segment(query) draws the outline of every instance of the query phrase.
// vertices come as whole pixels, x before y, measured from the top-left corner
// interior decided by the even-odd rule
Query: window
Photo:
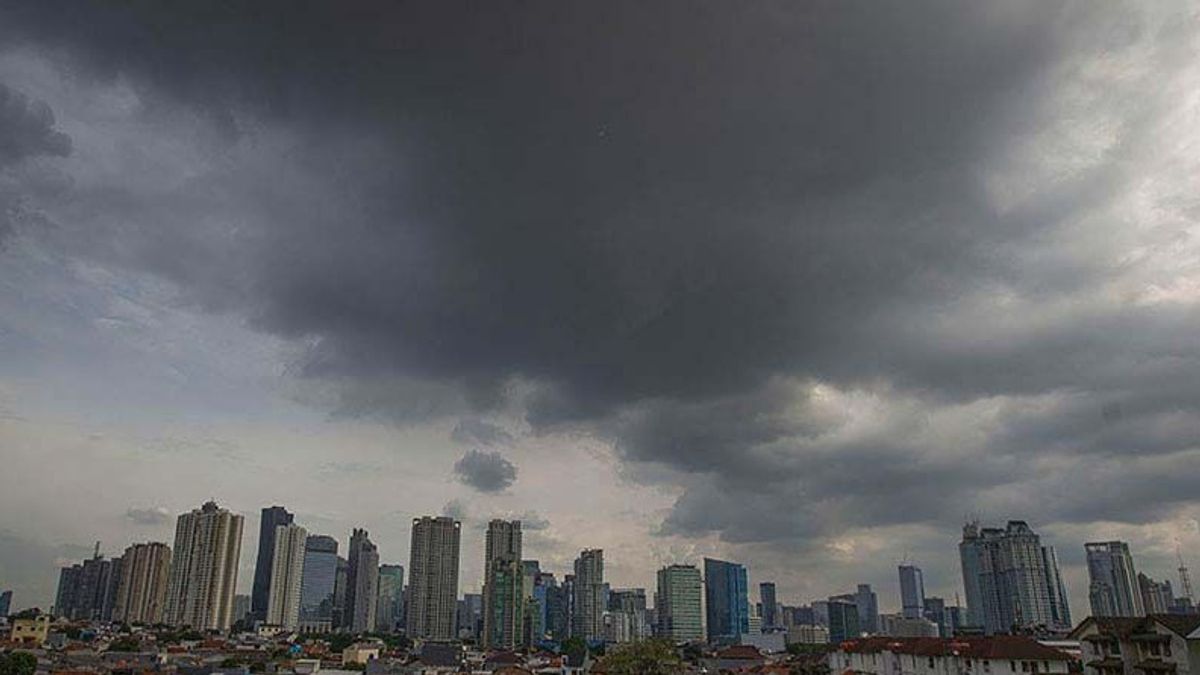
[[[1016,672],[1017,668],[1016,663],[1015,661],[1010,661],[1010,669],[1012,672]]]
[[[983,663],[983,667],[985,672],[991,672],[990,664],[990,660],[984,660]]]
[[[934,664],[934,659],[931,655],[928,659],[928,667],[932,669],[933,667],[934,669],[935,662]]]

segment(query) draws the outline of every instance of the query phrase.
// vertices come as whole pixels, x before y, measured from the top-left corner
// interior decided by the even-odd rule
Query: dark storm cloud
[[[493,493],[504,491],[514,483],[517,477],[517,467],[499,453],[470,450],[454,464],[454,472],[459,481],[481,492]]]
[[[67,54],[76,71],[101,81],[129,80],[144,99],[148,118],[179,108],[199,110],[233,152],[276,131],[300,139],[275,156],[265,149],[148,203],[134,190],[101,195],[109,215],[86,233],[89,254],[163,274],[207,307],[245,314],[259,328],[310,345],[298,372],[340,386],[337,411],[414,420],[494,411],[509,401],[513,381],[530,386],[526,415],[536,431],[580,430],[611,440],[632,474],[670,476],[683,490],[662,531],[692,536],[716,532],[730,541],[799,541],[843,528],[956,519],[971,500],[1012,508],[1028,483],[1065,490],[1087,457],[1170,456],[1195,448],[1200,355],[1195,304],[1083,303],[1076,295],[1128,272],[1104,254],[1070,258],[1047,235],[1082,221],[1115,238],[1127,227],[1111,213],[1161,131],[1156,118],[1165,98],[1082,89],[1080,109],[1060,110],[1058,97],[1088,59],[1105,59],[1157,34],[1143,73],[1172,73],[1187,63],[1188,33],[1168,18],[1161,33],[1134,9],[1058,3],[532,3],[505,5],[418,3],[185,5],[42,3],[0,9],[0,34],[10,43]],[[997,204],[995,181],[1015,147],[1067,141],[1030,134],[1098,108],[1112,115],[1095,126],[1116,137],[1102,163],[1031,188],[1033,196],[1008,209]],[[1110,477],[1111,485],[1143,500],[1144,508],[1096,492],[1042,502],[1048,518],[1150,519],[1181,503],[1177,492],[1153,493]],[[517,472],[503,456],[471,451],[455,467],[461,480],[483,491],[505,490]],[[493,428],[459,425],[457,437],[502,441]],[[1122,481],[1154,480],[1162,466],[1148,462]]]
[[[0,83],[0,167],[14,164],[28,157],[45,156],[67,156],[71,149],[71,138],[55,128],[54,114],[44,102],[30,100],[27,96]]]
[[[502,427],[476,418],[467,418],[459,421],[451,433],[451,438],[454,442],[462,444],[477,444],[489,446],[496,445],[508,445],[514,441],[514,437]]]

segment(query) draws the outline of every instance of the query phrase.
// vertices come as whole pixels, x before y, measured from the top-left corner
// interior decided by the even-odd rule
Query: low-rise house
[[[747,670],[764,665],[766,660],[762,653],[755,647],[751,645],[733,645],[718,650],[714,656],[703,660],[705,666],[710,672]]]
[[[1200,675],[1200,615],[1167,615],[1157,614],[1144,617],[1090,617],[1078,625],[1069,637],[1079,640],[1085,675]]]
[[[872,637],[846,641],[828,656],[831,672],[859,675],[1014,675],[1065,674],[1069,672],[1074,659],[1063,651],[1045,646],[1028,636],[990,636],[962,638],[916,638]]]
[[[10,635],[11,640],[24,644],[31,644],[42,645],[48,638],[51,625],[51,617],[45,613],[34,616],[22,617],[13,619]]]
[[[353,663],[365,666],[368,662],[379,658],[383,647],[382,643],[372,642],[363,642],[350,645],[342,651],[342,664],[344,665]]]

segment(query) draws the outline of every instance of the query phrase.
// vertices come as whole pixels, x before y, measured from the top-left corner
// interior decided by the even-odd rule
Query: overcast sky
[[[964,519],[1027,519],[1060,553],[1076,619],[1087,614],[1084,540],[1127,539],[1142,572],[1175,580],[1175,549],[1200,566],[1200,19],[1192,2],[367,2],[363,3],[0,1],[0,588],[15,588],[15,607],[50,604],[60,564],[85,555],[97,539],[109,555],[136,541],[171,539],[174,517],[210,498],[247,516],[239,586],[250,587],[260,507],[282,503],[310,530],[347,540],[352,527],[367,527],[385,562],[407,563],[411,517],[449,512],[465,522],[461,589],[479,588],[484,522],[495,515],[524,519],[526,556],[561,574],[582,547],[602,547],[613,584],[652,587],[655,568],[708,555],[747,563],[753,581],[775,580],[790,605],[875,583],[883,609],[899,607],[896,564],[906,558],[924,567],[927,592],[952,598],[962,588],[956,546]]]

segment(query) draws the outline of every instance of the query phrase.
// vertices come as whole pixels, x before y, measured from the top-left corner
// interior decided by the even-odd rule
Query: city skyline
[[[965,597],[959,555],[962,524],[1024,522],[1038,534],[1046,592],[1032,612],[1069,607],[1074,623],[1090,610],[1085,542],[1125,542],[1149,588],[1182,590],[1176,557],[1200,565],[1200,339],[1199,125],[1200,27],[1193,2],[841,2],[689,3],[684,1],[364,2],[364,12],[344,12],[336,1],[180,2],[0,1],[0,583],[18,607],[54,603],[59,568],[89,560],[97,540],[110,561],[134,543],[172,543],[176,518],[211,500],[245,522],[240,551],[225,572],[261,617],[270,532],[260,510],[281,504],[308,532],[337,537],[341,557],[370,560],[347,541],[356,528],[412,581],[411,519],[446,516],[461,524],[454,596],[481,591],[486,522],[521,520],[524,556],[562,579],[584,549],[604,550],[604,583],[650,589],[661,566],[710,558],[745,565],[752,598],[762,581],[775,582],[779,602],[826,601],[870,583],[884,612],[898,609],[898,564],[920,566],[927,599]],[[445,592],[427,617],[449,632]],[[357,606],[362,626],[379,614]]]

